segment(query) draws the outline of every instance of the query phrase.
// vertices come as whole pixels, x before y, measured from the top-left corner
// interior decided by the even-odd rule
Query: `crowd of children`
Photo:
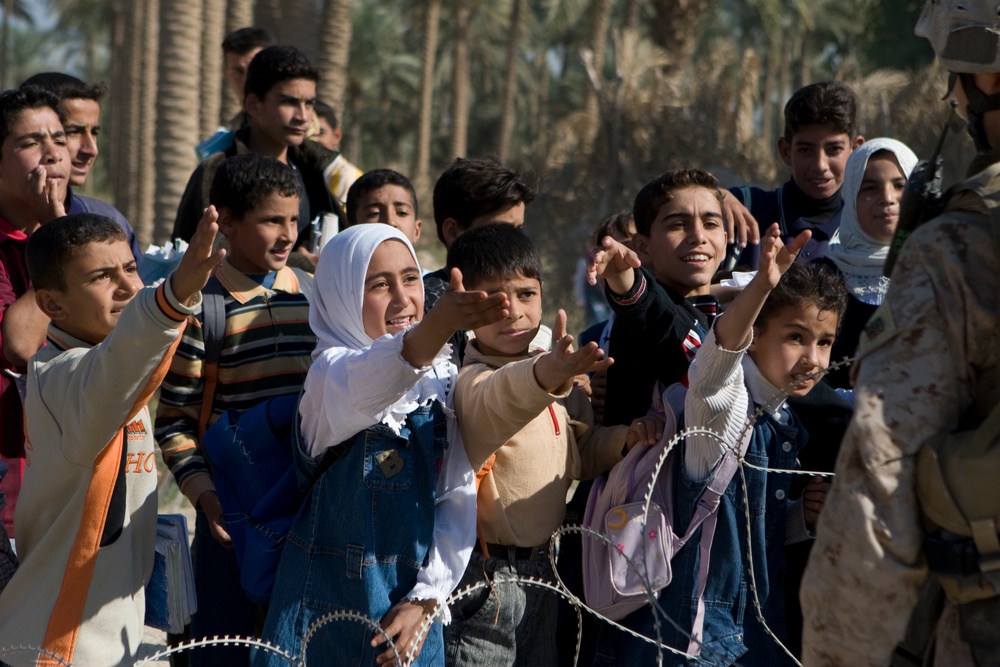
[[[851,407],[849,375],[822,378],[832,360],[853,356],[862,329],[889,287],[880,270],[899,219],[901,194],[917,157],[892,138],[865,142],[856,129],[854,93],[836,81],[805,86],[788,101],[778,152],[792,176],[779,190],[722,186],[708,171],[692,167],[670,169],[638,190],[631,210],[602,221],[583,271],[606,300],[610,316],[575,341],[564,311],[542,315],[545,268],[523,225],[536,190],[496,159],[456,159],[437,181],[432,200],[437,236],[448,252],[445,268],[422,270],[414,248],[422,233],[416,192],[405,174],[378,168],[331,193],[329,168],[337,154],[307,139],[319,73],[295,48],[252,41],[253,50],[226,50],[245,71],[244,110],[228,146],[206,158],[190,178],[173,232],[191,243],[175,273],[158,287],[142,287],[126,223],[99,208],[73,215],[64,111],[41,79],[0,95],[0,290],[2,362],[27,380],[2,379],[4,460],[23,461],[23,485],[16,500],[16,540],[0,539],[0,659],[5,664],[129,665],[142,642],[143,592],[151,568],[156,511],[154,437],[179,488],[197,510],[192,551],[198,604],[189,637],[232,635],[260,638],[313,665],[556,665],[574,659],[577,637],[555,632],[571,609],[538,583],[580,569],[579,544],[553,552],[552,536],[586,499],[587,481],[608,472],[634,448],[654,446],[665,434],[653,397],[679,382],[687,388],[682,422],[715,430],[732,446],[751,428],[745,467],[721,497],[707,580],[697,576],[706,555],[692,539],[673,559],[673,583],[620,623],[631,632],[589,618],[580,665],[646,665],[658,659],[657,626],[668,664],[688,664],[691,652],[712,664],[790,665],[800,650],[799,580],[830,485],[822,476],[803,479],[767,470],[830,472]],[[218,416],[282,395],[299,395],[291,455],[306,497],[285,538],[270,600],[262,604],[245,595],[228,527],[241,518],[222,507],[201,441]],[[686,525],[726,449],[715,439],[692,435],[680,444],[683,464],[670,470],[677,525]],[[192,650],[186,665],[279,665],[285,660],[273,652],[225,646]],[[721,287],[727,267],[757,269],[740,291]],[[340,219],[339,234],[318,239],[309,223],[332,213]],[[331,109],[323,132],[331,139],[339,129]],[[146,405],[159,388],[156,415]]]

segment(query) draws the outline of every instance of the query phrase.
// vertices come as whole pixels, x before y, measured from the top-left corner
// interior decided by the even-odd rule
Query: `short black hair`
[[[439,239],[444,243],[443,224],[446,219],[454,219],[463,230],[468,229],[476,218],[519,203],[529,204],[535,197],[535,190],[522,180],[519,173],[505,166],[496,157],[472,159],[457,158],[440,177],[436,182],[433,193],[434,216]]]
[[[114,220],[102,215],[91,213],[83,213],[59,217],[41,226],[29,237],[25,251],[25,258],[30,279],[34,288],[62,290],[66,289],[64,269],[70,259],[91,243],[129,242],[125,232]]]
[[[209,201],[219,210],[226,208],[237,218],[241,217],[248,211],[258,209],[272,193],[284,197],[301,196],[298,179],[293,169],[275,158],[255,153],[243,153],[224,160],[217,169],[210,188]]]
[[[254,27],[245,27],[229,33],[222,42],[223,53],[231,53],[239,55],[243,55],[254,49],[267,47],[276,44],[274,36],[268,31],[262,28]]]
[[[447,256],[447,271],[457,267],[461,272],[465,289],[473,289],[487,280],[506,280],[521,276],[542,281],[542,267],[540,257],[534,245],[522,229],[506,223],[494,223],[469,230],[458,237],[449,250]]]
[[[325,119],[329,125],[331,129],[337,129],[339,124],[339,120],[335,111],[330,105],[317,99],[314,105],[314,114]]]
[[[94,84],[89,84],[78,78],[64,73],[56,72],[46,72],[33,75],[24,81],[20,87],[35,86],[47,90],[52,93],[61,101],[67,99],[88,99],[100,103],[107,92],[107,87],[104,83]]]
[[[356,216],[358,211],[359,201],[362,197],[371,192],[387,185],[397,185],[408,191],[412,201],[414,218],[418,217],[417,197],[414,189],[410,181],[405,175],[390,169],[376,169],[363,174],[353,183],[348,192],[346,202],[346,210],[347,226],[357,225]]]
[[[857,102],[853,91],[846,85],[837,81],[827,81],[808,85],[796,91],[786,104],[784,111],[785,126],[784,137],[787,141],[791,141],[795,133],[808,126],[829,125],[838,133],[846,134],[853,138],[857,133]]]
[[[266,47],[254,56],[248,67],[244,95],[254,94],[262,100],[274,85],[288,80],[305,79],[318,83],[320,76],[319,71],[300,50],[292,46],[281,45]]]
[[[719,182],[714,175],[704,170],[696,168],[685,168],[666,172],[644,186],[636,196],[633,206],[633,215],[637,234],[648,236],[652,225],[663,205],[671,201],[675,191],[694,187],[705,188],[713,193],[722,206],[724,199],[724,194],[721,190]]]
[[[611,236],[617,240],[625,239],[629,241],[635,232],[635,224],[633,212],[630,210],[623,210],[612,214],[601,220],[596,228],[592,239],[595,246],[600,246],[605,237]]]
[[[762,330],[776,314],[789,307],[803,307],[813,304],[819,311],[836,312],[838,317],[838,329],[847,305],[848,295],[842,278],[838,272],[825,262],[815,263],[796,261],[785,273],[767,298],[754,323],[754,327]]]
[[[0,147],[11,132],[11,126],[22,111],[47,107],[53,110],[61,122],[66,121],[59,107],[59,100],[52,92],[36,86],[27,86],[0,93]]]

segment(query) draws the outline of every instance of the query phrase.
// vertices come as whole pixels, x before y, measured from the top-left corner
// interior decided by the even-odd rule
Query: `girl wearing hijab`
[[[415,665],[444,665],[442,625],[451,619],[445,600],[461,579],[475,540],[476,510],[475,474],[452,424],[451,393],[456,375],[447,341],[455,331],[472,329],[503,319],[508,305],[505,295],[463,291],[460,272],[454,270],[447,294],[424,316],[421,273],[412,246],[404,235],[388,225],[360,225],[341,232],[323,248],[316,274],[309,321],[319,340],[300,400],[301,442],[296,454],[299,471],[313,484],[285,543],[262,637],[310,664],[392,665],[397,654]],[[334,620],[309,630],[323,617],[334,611],[351,611],[379,623],[381,631],[355,618]],[[254,665],[285,665],[284,659],[258,650]],[[440,615],[429,631],[418,637],[425,620],[435,611]]]
[[[917,157],[909,147],[894,139],[878,138],[866,142],[853,151],[846,165],[843,189],[844,205],[839,229],[832,238],[826,257],[842,276],[849,295],[849,301],[831,357],[832,362],[854,356],[861,332],[875,309],[881,304],[889,285],[889,279],[881,274],[898,223],[902,196],[907,179],[917,163]],[[850,388],[849,372],[846,367],[832,372],[826,378],[836,388]]]

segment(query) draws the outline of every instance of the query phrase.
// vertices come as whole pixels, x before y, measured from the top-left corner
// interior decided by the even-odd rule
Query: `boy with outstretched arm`
[[[699,596],[700,536],[697,531],[672,560],[673,580],[659,595],[659,608],[674,622],[661,624],[664,644],[713,664],[728,665],[740,660],[745,664],[774,665],[795,664],[770,633],[785,641],[783,578],[783,544],[809,538],[808,527],[814,527],[826,495],[822,481],[809,482],[802,501],[789,501],[790,474],[770,474],[767,469],[796,469],[796,456],[809,437],[785,399],[808,394],[818,382],[829,358],[840,317],[846,304],[846,294],[836,275],[826,267],[794,262],[811,235],[807,230],[785,247],[776,223],[762,241],[761,270],[714,323],[689,370],[684,413],[684,426],[710,429],[722,435],[722,439],[690,434],[682,444],[683,465],[673,471],[675,526],[688,526],[709,476],[728,449],[741,441],[748,413],[756,413],[741,473],[733,478],[719,505],[704,596]],[[650,664],[656,657],[656,646],[630,636],[602,632],[596,665]],[[652,613],[647,606],[624,619],[622,624],[649,637],[655,637]],[[606,249],[616,262],[636,261],[626,249],[614,243]],[[687,664],[687,657],[669,653],[665,664]],[[703,626],[701,637],[691,637],[701,614]],[[760,623],[756,601],[767,628]]]
[[[143,636],[144,587],[153,565],[157,504],[153,430],[147,403],[166,371],[188,316],[200,305],[200,291],[226,251],[211,251],[216,232],[214,209],[208,209],[177,271],[159,287],[143,289],[125,233],[113,220],[92,214],[61,217],[37,229],[27,244],[27,263],[39,308],[51,319],[46,344],[28,363],[26,403],[27,467],[15,518],[22,564],[0,598],[0,647],[29,646],[36,650],[0,655],[3,661],[16,667],[39,664],[132,665]]]
[[[556,597],[539,587],[515,582],[500,584],[500,580],[523,576],[554,580],[548,555],[549,539],[564,519],[566,494],[572,480],[591,478],[611,468],[631,445],[655,440],[655,426],[645,418],[633,427],[596,427],[587,397],[573,383],[575,376],[608,367],[612,363],[593,342],[575,351],[566,330],[566,314],[560,310],[555,321],[552,352],[529,348],[541,321],[541,262],[532,244],[520,229],[508,224],[494,224],[464,232],[454,243],[448,255],[448,268],[459,267],[468,288],[506,295],[510,305],[506,319],[474,330],[455,389],[456,413],[472,468],[481,471],[477,505],[479,539],[459,588],[485,581],[495,583],[462,600],[452,610],[452,623],[445,628],[446,658],[453,665],[556,664]]]

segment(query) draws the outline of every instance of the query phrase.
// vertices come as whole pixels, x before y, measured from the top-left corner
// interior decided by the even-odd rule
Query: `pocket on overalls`
[[[365,438],[364,482],[369,489],[389,491],[403,491],[409,489],[413,476],[412,450],[406,438],[396,436],[386,427],[370,429]]]

